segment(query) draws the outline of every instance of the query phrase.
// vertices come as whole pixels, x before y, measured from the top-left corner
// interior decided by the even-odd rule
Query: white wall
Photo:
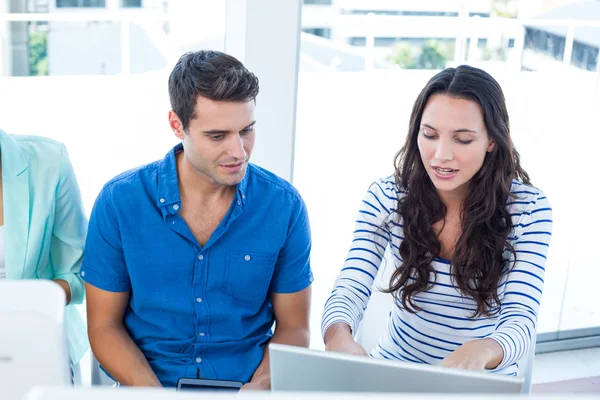
[[[301,0],[227,0],[227,17],[225,51],[241,60],[248,68],[258,76],[260,83],[260,93],[257,99],[256,117],[257,121],[257,142],[252,161],[288,180],[292,180],[293,170],[293,162],[299,44]]]

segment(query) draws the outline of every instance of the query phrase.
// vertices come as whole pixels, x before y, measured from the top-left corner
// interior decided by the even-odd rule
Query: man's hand
[[[497,367],[505,356],[502,348],[494,339],[481,339],[465,343],[459,347],[441,361],[440,366],[479,371],[486,369],[493,369]]]
[[[325,335],[326,351],[330,351],[364,356],[368,356],[368,354],[362,346],[357,343],[353,338],[349,326],[342,322],[338,322],[329,327]]]
[[[271,298],[276,322],[274,334],[269,343],[277,343],[301,347],[308,347],[310,338],[309,331],[309,319],[310,309],[311,287],[307,288],[299,292],[287,294],[277,293],[271,293]],[[270,370],[268,344],[265,347],[262,360],[255,371],[250,381],[241,388],[243,390],[270,390]]]

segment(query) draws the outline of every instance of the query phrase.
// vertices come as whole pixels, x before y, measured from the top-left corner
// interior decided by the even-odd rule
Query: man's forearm
[[[284,329],[276,327],[275,332],[269,343],[276,343],[302,347],[308,347],[310,342],[310,334],[308,329],[298,328],[290,328]],[[270,388],[270,370],[268,344],[265,348],[262,360],[252,377],[251,382],[262,382]]]
[[[89,337],[93,352],[100,363],[106,370],[109,374],[121,384],[127,386],[162,386],[143,354],[128,334],[124,327],[112,326],[102,326],[89,331]]]

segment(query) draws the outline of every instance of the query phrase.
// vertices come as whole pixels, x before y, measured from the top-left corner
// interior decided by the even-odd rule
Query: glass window
[[[366,46],[366,37],[352,37],[348,38],[348,43],[353,46],[357,46],[362,47]]]
[[[322,5],[330,5],[332,4],[332,0],[304,0],[304,4],[311,5],[315,4]]]
[[[590,71],[595,71],[597,68],[597,63],[599,48],[588,44],[575,41],[573,45],[573,51],[571,60],[571,64],[576,66],[582,69]],[[599,42],[599,47],[600,45],[600,39]]]
[[[595,135],[585,135],[585,143],[570,136],[570,132],[591,132],[596,126],[600,108],[600,97],[597,71],[599,47],[579,39],[577,27],[569,68],[564,66],[567,26],[572,15],[565,13],[551,16],[564,22],[563,26],[521,26],[518,19],[532,19],[556,9],[555,1],[514,2],[511,9],[491,10],[480,2],[456,2],[455,7],[446,2],[437,2],[439,9],[420,13],[404,2],[387,2],[388,8],[373,10],[370,0],[352,2],[353,9],[336,8],[328,21],[331,31],[330,44],[319,49],[302,41],[300,59],[311,59],[310,68],[300,69],[294,175],[294,183],[305,198],[310,215],[314,241],[312,256],[315,278],[313,293],[313,310],[322,310],[346,257],[352,238],[356,213],[368,186],[376,179],[393,173],[392,159],[404,142],[413,103],[428,79],[440,69],[461,64],[469,64],[488,70],[500,83],[506,96],[511,122],[511,134],[520,153],[523,166],[529,172],[533,183],[546,193],[554,209],[553,234],[548,257],[538,332],[549,333],[567,329],[600,328],[600,292],[594,288],[600,276],[600,260],[592,251],[598,236],[595,228],[600,225],[600,214],[594,213],[595,197],[577,193],[590,187],[593,178],[595,151],[600,143]],[[467,22],[460,17],[461,5],[469,16],[492,17],[476,29],[465,29]],[[313,343],[322,344],[319,328],[320,311],[313,314]],[[446,16],[444,24],[434,24],[421,16]],[[314,64],[326,47],[329,55],[320,68]],[[600,20],[600,15],[585,15],[586,19]],[[406,18],[400,23],[394,21],[395,16]],[[371,23],[365,14],[374,12]]]
[[[331,37],[331,30],[328,28],[306,28],[301,30],[303,31],[303,32],[328,39],[332,38]]]
[[[56,8],[77,8],[81,7],[92,8],[106,8],[106,0],[56,0]]]
[[[142,0],[122,0],[122,7],[125,8],[138,8],[142,7]]]
[[[458,17],[458,12],[430,11],[414,11],[392,10],[383,10],[379,9],[375,10],[367,9],[342,9],[341,12],[343,14],[358,15],[364,15],[371,14],[375,15],[396,16],[411,16],[434,17]]]

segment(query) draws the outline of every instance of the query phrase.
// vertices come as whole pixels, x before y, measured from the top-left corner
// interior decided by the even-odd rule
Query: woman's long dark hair
[[[516,253],[508,238],[513,226],[506,204],[509,197],[514,197],[510,191],[513,178],[529,185],[529,175],[521,168],[519,157],[510,137],[509,120],[502,88],[489,74],[479,69],[463,65],[456,68],[448,68],[435,75],[420,93],[413,107],[406,142],[395,158],[395,184],[406,195],[399,199],[397,214],[402,220],[404,239],[399,248],[400,257],[403,261],[391,276],[388,292],[393,294],[397,304],[414,313],[422,309],[414,303],[414,295],[433,287],[430,283],[431,276],[438,279],[431,262],[440,255],[441,245],[432,226],[437,222],[443,221],[447,210],[428,175],[421,159],[417,144],[422,115],[428,99],[435,94],[443,94],[462,99],[473,101],[480,106],[488,135],[496,143],[493,151],[487,153],[481,168],[470,181],[468,193],[463,202],[460,216],[461,222],[461,233],[456,243],[451,261],[451,278],[464,296],[476,300],[477,308],[473,316],[491,316],[499,303],[498,288],[504,265],[503,250],[508,249],[516,261]]]

